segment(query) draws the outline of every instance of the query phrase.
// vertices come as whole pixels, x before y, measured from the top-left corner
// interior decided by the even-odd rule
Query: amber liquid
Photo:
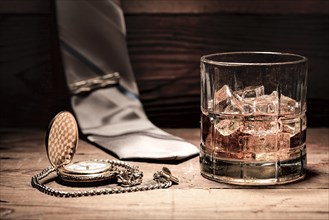
[[[201,119],[201,143],[200,156],[201,174],[206,177],[215,180],[234,184],[257,185],[266,185],[287,183],[304,177],[306,165],[306,147],[305,143],[306,135],[306,118],[304,113],[298,115],[294,114],[288,115],[268,115],[218,114],[202,114]]]

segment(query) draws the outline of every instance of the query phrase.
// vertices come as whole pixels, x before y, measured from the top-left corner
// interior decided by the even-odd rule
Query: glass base
[[[201,175],[206,178],[216,181],[226,183],[240,185],[275,185],[293,182],[304,178],[306,171],[306,146],[300,152],[300,157],[289,159],[289,160],[269,162],[250,162],[234,160],[229,160],[220,158],[216,158],[211,155],[205,154],[201,149],[200,156]]]

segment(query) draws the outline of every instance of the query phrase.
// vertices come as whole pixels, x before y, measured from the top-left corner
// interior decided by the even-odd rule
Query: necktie
[[[121,159],[164,160],[179,160],[188,158],[198,154],[198,149],[193,145],[158,128],[149,121],[143,110],[142,104],[138,99],[138,90],[130,63],[125,40],[125,26],[122,9],[111,0],[82,0],[78,1],[56,0],[58,30],[60,42],[60,48],[64,70],[70,90],[72,94],[71,101],[72,108],[76,116],[81,131],[89,141],[100,147],[113,153]]]

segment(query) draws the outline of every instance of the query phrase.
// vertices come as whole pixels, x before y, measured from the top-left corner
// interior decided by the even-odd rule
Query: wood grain
[[[202,14],[207,13],[238,13],[269,14],[273,13],[278,14],[289,14],[293,13],[304,14],[329,14],[329,1],[325,0],[233,0],[229,1],[223,0],[201,0],[203,1],[195,0],[122,0],[122,6],[125,12],[128,13],[138,14],[143,13],[190,13]]]
[[[188,0],[162,0],[158,1],[144,0],[125,0],[123,4],[128,33],[127,42],[131,60],[139,88],[141,100],[151,121],[160,127],[199,127],[200,99],[199,59],[202,55],[216,52],[249,50],[290,52],[307,56],[309,61],[308,100],[308,126],[329,126],[329,104],[327,94],[329,94],[328,79],[329,61],[329,19],[326,13],[320,10],[327,10],[327,0],[303,0],[296,4],[296,0],[289,0],[284,4],[280,1],[265,0],[263,5],[257,0],[237,1],[208,0],[204,1]],[[0,108],[0,127],[37,127],[45,128],[53,115],[59,111],[70,108],[69,101],[58,50],[57,35],[55,28],[54,10],[49,8],[51,1],[29,0],[3,0],[0,9],[0,97],[2,108]],[[274,5],[279,4],[286,10],[278,14]],[[272,12],[267,11],[259,12],[264,7],[273,8]],[[226,8],[231,12],[220,11]],[[204,9],[198,4],[205,4]],[[153,12],[147,7],[154,7]],[[304,13],[304,9],[311,10]]]
[[[46,195],[34,189],[30,185],[31,176],[39,172],[49,164],[44,145],[44,131],[0,131],[0,138],[0,215],[1,219],[136,219],[277,219],[329,219],[329,180],[329,139],[328,135],[329,129],[308,129],[307,139],[308,155],[308,170],[306,179],[298,182],[279,186],[263,187],[252,187],[234,186],[210,181],[201,177],[199,173],[198,157],[176,164],[166,164],[180,180],[180,184],[168,189],[124,194],[108,195],[93,197],[71,198],[58,198]],[[74,161],[98,158],[114,158],[99,149],[81,140]],[[199,129],[166,129],[166,131],[186,139],[197,146],[199,142]],[[164,165],[159,163],[131,162],[142,170],[146,180],[150,179],[154,171],[159,169]],[[68,187],[53,181],[46,184],[52,187],[64,190],[73,190]]]
[[[262,14],[267,13],[288,14],[292,13],[307,14],[329,14],[329,0],[235,0],[231,1],[219,0],[205,0],[201,1],[197,0],[121,0],[122,6],[123,10],[127,13],[139,14],[142,13],[253,13]],[[49,13],[50,10],[49,5],[52,0],[2,0],[1,2],[0,13]],[[120,0],[114,0],[115,2],[119,2]]]
[[[328,16],[318,15],[276,15],[224,14],[204,14],[194,15],[190,14],[140,15],[133,15],[127,14],[126,19],[128,34],[127,39],[131,60],[139,87],[142,101],[149,117],[156,125],[171,127],[197,127],[199,119],[200,91],[200,81],[199,64],[201,55],[227,51],[280,51],[301,54],[309,58],[308,96],[310,113],[309,118],[310,126],[319,125],[328,125],[328,118],[329,106],[326,94],[329,94],[329,88],[325,80],[318,79],[328,79],[329,66],[327,60],[329,60],[328,28],[329,22]],[[317,103],[314,99],[323,100]]]
[[[0,5],[0,13],[5,14],[3,13],[8,13],[27,14],[25,13],[34,14],[48,14],[50,11],[50,7],[49,9],[50,4],[50,0],[1,0]]]
[[[69,98],[66,92],[66,86],[64,78],[60,71],[60,66],[54,67],[55,59],[52,55],[53,51],[51,45],[54,38],[54,30],[51,28],[53,24],[49,15],[44,14],[42,15],[0,15],[0,43],[1,47],[0,54],[0,99],[2,100],[0,113],[0,127],[39,127],[43,128],[47,127],[49,119],[53,117],[54,113],[68,108],[69,104]]]

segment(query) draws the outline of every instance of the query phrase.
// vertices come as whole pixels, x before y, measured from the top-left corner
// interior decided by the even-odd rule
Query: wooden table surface
[[[167,189],[130,193],[74,198],[60,198],[46,195],[31,187],[31,177],[49,165],[44,144],[44,131],[0,131],[1,164],[0,189],[0,219],[153,219],[289,219],[329,219],[329,132],[328,128],[317,129],[309,127],[307,135],[307,152],[308,168],[307,177],[301,181],[285,185],[266,187],[252,187],[234,186],[210,181],[200,176],[198,157],[193,158],[178,164],[166,164],[180,180],[180,184]],[[113,158],[113,157],[86,142],[80,141],[79,147],[75,156],[74,161],[89,159]],[[165,129],[171,133],[181,137],[199,146],[199,129]],[[154,171],[160,170],[164,165],[155,163],[137,162],[131,164],[138,165],[143,172],[146,180],[151,179]],[[47,185],[63,190],[69,190],[69,188],[52,181]]]

